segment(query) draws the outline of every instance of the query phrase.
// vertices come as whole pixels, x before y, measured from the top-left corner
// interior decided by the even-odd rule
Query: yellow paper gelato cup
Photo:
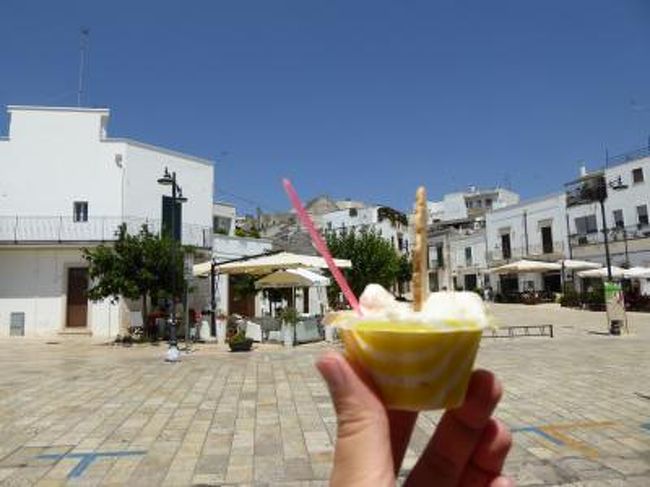
[[[416,411],[459,407],[463,402],[483,330],[479,327],[453,325],[445,328],[434,328],[418,322],[393,324],[385,321],[356,320],[348,317],[339,331],[343,339],[348,358],[364,369],[372,378],[386,407],[392,409]]]

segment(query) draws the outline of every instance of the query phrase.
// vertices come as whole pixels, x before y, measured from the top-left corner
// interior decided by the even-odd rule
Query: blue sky
[[[416,186],[426,184],[431,197],[470,186],[510,185],[525,197],[556,191],[577,174],[578,160],[601,166],[606,147],[611,155],[647,145],[650,132],[650,3],[646,0],[477,0],[433,1],[275,0],[95,2],[4,0],[0,36],[0,127],[6,127],[4,104],[75,105],[80,25],[91,29],[85,105],[112,108],[111,132],[216,160],[216,198],[235,202],[243,211],[284,209],[289,206],[280,184],[281,177],[289,176],[305,199],[322,193],[392,205],[403,210],[411,205]]]

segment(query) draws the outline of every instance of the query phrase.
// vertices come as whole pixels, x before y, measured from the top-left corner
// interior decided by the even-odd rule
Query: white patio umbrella
[[[608,272],[606,267],[600,267],[602,268],[581,271],[576,274],[581,278],[608,278]],[[625,269],[615,266],[611,266],[612,277],[619,279],[624,277]]]
[[[594,262],[581,260],[567,259],[559,260],[557,263],[564,267],[565,270],[575,271],[579,271],[593,269],[597,269],[602,267],[602,264]]]
[[[326,286],[330,285],[330,280],[324,276],[302,268],[281,270],[272,273],[260,279],[255,282],[255,287],[259,289],[266,288],[282,288],[299,287]]]
[[[278,270],[298,268],[313,268],[326,269],[327,265],[324,259],[317,256],[298,254],[287,252],[281,252],[273,254],[265,255],[216,265],[215,271],[220,274],[237,274],[264,275]],[[210,275],[212,262],[208,261],[193,266],[193,275],[202,277]],[[334,259],[337,266],[341,268],[349,268],[353,265],[350,260],[342,259]]]
[[[650,268],[644,267],[633,267],[624,271],[624,277],[630,279],[635,279],[650,278]]]
[[[521,260],[490,269],[488,272],[500,274],[517,273],[532,273],[552,271],[557,271],[561,269],[561,265],[553,262],[536,261],[523,259]]]

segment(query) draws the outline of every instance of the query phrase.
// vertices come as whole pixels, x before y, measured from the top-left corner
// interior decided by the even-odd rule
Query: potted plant
[[[280,318],[282,323],[284,344],[286,346],[294,346],[296,341],[296,331],[295,327],[299,320],[298,311],[292,307],[288,307],[284,308],[280,314]]]
[[[250,351],[253,343],[253,339],[246,338],[245,333],[242,329],[234,335],[229,339],[229,347],[232,352]]]

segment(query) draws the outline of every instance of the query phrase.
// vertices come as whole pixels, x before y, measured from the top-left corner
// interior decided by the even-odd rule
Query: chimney
[[[581,178],[586,176],[587,174],[587,170],[586,165],[584,162],[580,162],[579,169],[579,175]]]

